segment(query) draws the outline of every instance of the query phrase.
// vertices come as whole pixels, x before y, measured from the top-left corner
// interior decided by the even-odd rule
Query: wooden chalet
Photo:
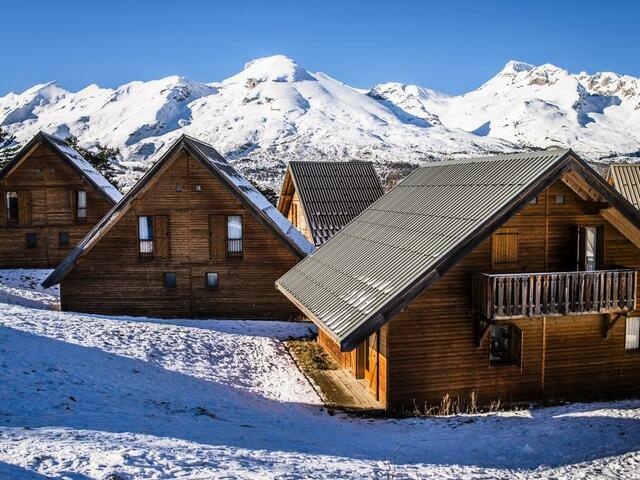
[[[606,177],[607,181],[631,203],[640,210],[640,164],[611,164],[607,170]]]
[[[45,288],[60,283],[62,309],[85,312],[161,317],[289,318],[300,314],[274,287],[274,281],[314,249],[313,245],[272,205],[212,147],[187,136],[181,136],[143,177],[82,241],[43,283]]]
[[[367,384],[371,394],[388,409],[413,411],[440,404],[444,397],[466,400],[473,394],[484,405],[499,400],[505,403],[534,400],[616,396],[640,393],[640,312],[637,305],[640,258],[640,213],[571,150],[555,150],[439,163],[415,171],[312,254],[277,281],[277,287],[319,327],[319,342],[342,367]]]
[[[119,191],[100,174],[81,155],[62,140],[40,131],[0,172],[0,191],[2,207],[0,218],[0,268],[54,268],[71,250],[122,197]]]
[[[322,244],[385,193],[371,162],[352,161],[348,162],[302,161],[293,161],[288,164],[277,208],[317,247]]]

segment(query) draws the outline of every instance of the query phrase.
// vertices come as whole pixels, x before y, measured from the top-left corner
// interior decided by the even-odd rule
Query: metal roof
[[[444,162],[419,168],[330,239],[276,282],[278,288],[317,324],[327,332],[347,351],[379,328],[423,290],[429,286],[527,202],[571,168],[581,172],[616,205],[622,203],[621,210],[638,225],[640,215],[595,172],[570,150],[551,150]]]
[[[291,161],[286,176],[290,176],[294,187],[298,194],[315,246],[322,244],[384,194],[384,190],[371,162],[354,161],[344,162],[306,161]],[[281,193],[278,209],[283,210],[283,197]]]
[[[41,131],[19,151],[13,159],[0,172],[0,178],[7,173],[34,147],[36,143],[42,142],[48,146],[64,160],[90,184],[108,200],[112,205],[121,200],[122,194],[80,154],[63,140],[50,134]]]
[[[606,177],[610,184],[628,200],[631,204],[640,209],[640,164],[613,164],[609,166]]]
[[[314,247],[283,215],[261,195],[256,188],[241,175],[211,146],[186,135],[182,135],[129,191],[102,219],[42,283],[45,289],[60,282],[73,268],[78,259],[92,248],[99,240],[126,212],[134,199],[147,183],[151,180],[167,161],[177,153],[179,149],[183,148],[199,161],[214,175],[229,186],[242,202],[255,213],[257,217],[276,233],[298,256],[303,257],[313,251]]]

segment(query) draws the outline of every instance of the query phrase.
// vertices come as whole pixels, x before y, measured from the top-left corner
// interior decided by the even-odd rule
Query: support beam
[[[610,334],[611,329],[616,325],[621,318],[626,318],[627,314],[625,313],[619,313],[612,315],[603,315],[603,330],[602,332],[603,338],[608,339]]]

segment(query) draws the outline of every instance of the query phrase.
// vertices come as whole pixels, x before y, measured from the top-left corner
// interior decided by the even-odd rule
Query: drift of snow
[[[281,322],[194,320],[163,321],[143,318],[109,317],[50,310],[58,292],[43,292],[38,283],[49,271],[0,271],[0,295],[10,291],[10,303],[0,303],[0,478],[23,479],[46,478],[200,478],[555,478],[640,478],[640,400],[576,405],[491,414],[432,419],[368,419],[328,414],[311,386],[284,349],[283,338],[308,334],[310,324]]]

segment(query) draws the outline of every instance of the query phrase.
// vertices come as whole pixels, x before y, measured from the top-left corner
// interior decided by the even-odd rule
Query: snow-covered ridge
[[[295,159],[355,159],[376,161],[382,174],[407,162],[418,164],[440,158],[506,152],[522,148],[572,147],[589,160],[640,157],[640,79],[610,72],[574,74],[551,64],[538,66],[511,60],[494,77],[475,90],[453,97],[427,88],[393,82],[377,85],[368,90],[356,89],[325,74],[311,72],[285,56],[277,55],[249,61],[239,73],[221,81],[203,83],[176,76],[146,82],[134,81],[112,90],[93,85],[72,93],[53,82],[34,86],[22,93],[10,93],[0,98],[0,125],[23,143],[41,129],[58,136],[76,135],[85,147],[98,142],[121,149],[124,184],[132,185],[164,146],[168,146],[183,132],[211,144],[247,175],[277,187],[287,161]]]

